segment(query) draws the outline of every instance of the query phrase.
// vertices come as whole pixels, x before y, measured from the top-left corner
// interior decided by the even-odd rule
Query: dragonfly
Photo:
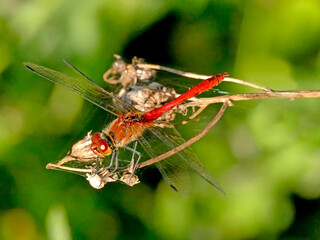
[[[212,88],[220,83],[229,74],[225,73],[215,75],[205,80],[194,86],[176,98],[160,107],[147,112],[141,112],[112,93],[105,90],[65,60],[66,64],[82,76],[79,79],[48,68],[31,63],[24,63],[25,67],[38,75],[55,83],[63,86],[104,110],[116,116],[117,118],[100,131],[92,135],[90,148],[96,157],[104,158],[111,155],[110,163],[108,167],[106,176],[112,176],[117,170],[119,166],[118,153],[119,148],[127,149],[138,156],[133,171],[141,158],[141,153],[128,145],[138,141],[148,155],[153,158],[178,146],[184,143],[185,141],[174,127],[166,128],[159,128],[156,123],[159,118],[174,107],[201,93]],[[183,194],[189,194],[190,190],[190,182],[188,170],[190,168],[218,190],[223,193],[224,192],[207,170],[190,147],[189,147],[155,164],[166,182],[175,190]],[[111,171],[108,170],[114,166]]]

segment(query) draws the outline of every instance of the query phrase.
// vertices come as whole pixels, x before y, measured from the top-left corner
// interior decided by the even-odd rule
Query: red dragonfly
[[[173,100],[160,107],[145,113],[138,111],[134,107],[115,96],[114,94],[107,91],[94,82],[69,63],[65,61],[67,65],[77,72],[81,74],[82,78],[75,78],[39,65],[31,63],[23,63],[27,68],[33,72],[53,82],[61,85],[78,94],[87,100],[108,112],[118,117],[99,133],[93,134],[91,141],[92,141],[91,150],[99,157],[111,156],[110,165],[106,168],[109,169],[114,165],[113,170],[109,172],[111,174],[117,171],[119,165],[118,160],[118,148],[125,148],[138,156],[135,166],[137,166],[142,154],[134,148],[128,146],[130,143],[138,141],[149,155],[153,158],[178,146],[185,142],[178,132],[173,127],[168,129],[156,127],[157,119],[172,108],[197,95],[219,84],[229,74],[225,73],[216,75],[201,82]],[[174,155],[155,164],[167,183],[175,190],[187,194],[189,190],[190,181],[187,169],[189,167],[198,173],[205,180],[223,193],[223,191],[207,171],[201,162],[189,147]]]

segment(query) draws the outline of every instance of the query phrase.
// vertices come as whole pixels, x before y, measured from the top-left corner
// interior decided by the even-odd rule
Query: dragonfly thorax
[[[110,155],[115,148],[122,147],[127,144],[135,140],[142,134],[146,127],[152,123],[145,123],[142,119],[142,115],[138,112],[130,112],[123,115],[119,115],[117,119],[116,119],[107,127],[100,133],[94,133],[91,140],[92,142],[90,149],[96,154],[100,156],[106,156]]]
[[[112,138],[115,145],[115,147],[123,147],[123,145],[128,144],[133,141],[138,139],[137,138],[145,131],[146,127],[148,127],[153,123],[145,123],[140,112],[131,111],[126,114],[123,115],[119,115],[117,119],[116,119],[110,124],[108,128],[103,131],[106,135],[108,135]]]

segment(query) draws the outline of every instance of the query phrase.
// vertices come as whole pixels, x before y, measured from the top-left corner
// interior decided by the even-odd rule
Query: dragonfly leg
[[[113,151],[111,161],[107,169],[109,169],[113,164],[114,161],[116,163],[114,164],[115,166],[113,170],[109,172],[107,176],[109,176],[116,172],[118,169],[119,163],[118,158],[118,154],[116,149],[114,150]]]
[[[112,154],[111,161],[110,159],[110,163],[106,168],[106,169],[110,169],[112,166],[115,158],[117,154],[117,152],[115,149]]]
[[[137,145],[137,141],[135,141],[134,144],[133,148],[126,146],[122,146],[126,149],[132,152],[132,157],[129,165],[124,168],[127,169],[123,172],[121,177],[120,180],[129,186],[131,186],[131,187],[139,183],[140,183],[139,179],[134,173],[138,165],[139,161],[141,157],[141,153],[136,150]],[[135,154],[139,155],[138,156],[136,163],[135,162]]]
[[[132,175],[134,173],[139,163],[141,157],[141,153],[137,151],[136,151],[136,147],[138,142],[136,141],[135,140],[134,150],[135,150],[138,156],[138,158],[135,163],[132,169]],[[134,154],[133,155],[134,157]]]
[[[101,162],[100,161],[99,156],[96,156],[95,160],[94,158],[94,165],[97,167],[99,167]]]
[[[133,151],[134,149],[131,160],[130,165],[134,162],[134,156],[136,152],[137,143],[139,142],[135,141],[134,144]]]
[[[132,158],[130,164],[130,171],[129,169],[130,174],[129,183],[131,180],[132,176],[133,176],[136,169],[139,163],[141,157],[141,153],[140,152],[136,150],[137,144],[139,142],[135,141],[133,148],[127,147],[129,146],[124,146],[124,148],[125,148],[133,153],[132,156]],[[137,154],[138,156],[137,160],[136,161],[135,163],[134,159],[134,155]]]
[[[138,156],[138,158],[135,165],[133,166],[137,167],[136,166],[139,161],[141,157],[141,153],[140,152],[136,150],[137,144],[139,142],[135,141],[133,148],[131,148],[125,145],[123,147],[128,150],[132,152],[133,153],[130,165],[132,164],[133,161],[134,163],[134,155],[137,154]],[[135,168],[134,169],[135,171]]]

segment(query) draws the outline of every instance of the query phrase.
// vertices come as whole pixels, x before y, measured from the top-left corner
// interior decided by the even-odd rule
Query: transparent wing
[[[198,173],[201,177],[213,186],[222,193],[224,194],[224,192],[220,186],[216,182],[214,179],[206,169],[203,164],[192,150],[191,147],[188,147],[176,154],[169,158],[164,162],[161,161],[160,163],[167,166],[167,168],[171,167],[166,165],[168,161],[171,164],[179,165],[184,164],[188,166],[193,170]],[[185,141],[178,132],[175,128],[151,128],[150,131],[161,141],[157,141],[166,145],[170,150],[184,143]],[[158,148],[158,142],[155,146],[155,148]]]
[[[191,183],[189,175],[187,166],[180,159],[179,155],[176,154],[155,164],[159,170],[167,184],[175,190],[183,195],[189,195],[191,191]],[[146,129],[144,133],[138,139],[138,140],[145,150],[150,157],[155,157],[170,150],[170,146],[161,141],[157,135],[154,135],[151,129]]]
[[[23,63],[27,68],[33,72],[53,82],[63,86],[76,93],[85,99],[105,110],[115,115],[118,113],[122,113],[125,111],[131,110],[132,108],[131,106],[110,93],[88,78],[75,78],[59,72],[52,70],[48,68],[31,63]],[[68,65],[70,66],[76,71],[85,77],[85,76],[76,69],[69,64]]]

